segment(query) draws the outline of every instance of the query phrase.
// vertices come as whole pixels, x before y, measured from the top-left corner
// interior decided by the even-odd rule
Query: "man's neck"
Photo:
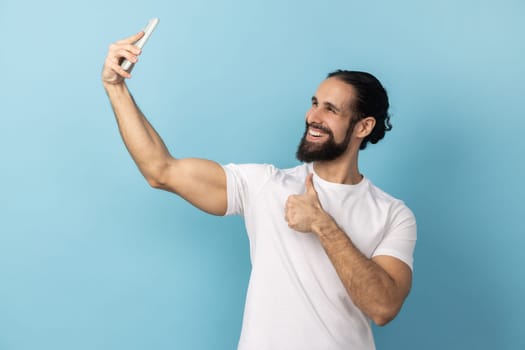
[[[360,173],[358,167],[358,161],[357,152],[352,156],[347,157],[343,156],[331,161],[318,161],[314,162],[313,167],[316,174],[324,180],[329,182],[354,185],[360,182],[363,177]]]

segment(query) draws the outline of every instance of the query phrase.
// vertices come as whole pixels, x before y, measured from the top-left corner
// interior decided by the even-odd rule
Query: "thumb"
[[[305,182],[305,186],[306,190],[305,193],[309,194],[313,194],[317,195],[313,182],[313,173],[309,173],[306,178]]]

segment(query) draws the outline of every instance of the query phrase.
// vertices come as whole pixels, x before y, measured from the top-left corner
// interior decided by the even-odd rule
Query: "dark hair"
[[[370,74],[365,72],[341,70],[337,70],[328,74],[327,78],[336,78],[352,86],[355,90],[357,95],[352,107],[358,118],[361,119],[370,116],[375,117],[376,123],[370,134],[364,138],[360,146],[361,150],[365,149],[368,143],[375,144],[384,137],[386,132],[392,129],[388,112],[389,105],[388,98],[386,91],[377,78]]]

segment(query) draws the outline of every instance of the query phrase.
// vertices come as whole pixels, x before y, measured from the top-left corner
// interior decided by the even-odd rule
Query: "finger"
[[[109,56],[106,58],[105,65],[109,67],[113,67],[113,64],[120,65],[121,65],[124,60],[125,59],[126,59],[133,64],[136,64],[138,61],[138,57],[126,51],[123,51],[118,54]]]
[[[293,200],[292,196],[289,196],[285,204],[285,219],[288,223],[289,222],[291,213],[291,209],[292,203],[291,205],[291,200]]]
[[[131,44],[111,44],[109,48],[109,51],[108,55],[111,56],[122,56],[124,52],[128,52],[129,53],[137,56],[141,54],[141,49],[140,49],[135,46]]]
[[[116,73],[122,77],[127,79],[131,78],[131,74],[125,70],[117,63],[111,63],[109,67]]]
[[[309,173],[306,178],[305,182],[305,186],[306,190],[305,193],[317,194],[313,182],[313,173]]]
[[[142,51],[141,49],[131,44],[117,44],[116,46],[115,44],[114,51],[112,52],[117,52],[126,51],[131,53],[135,55],[140,55]]]
[[[285,204],[285,213],[288,213],[291,207],[291,197],[290,199],[291,195],[287,200]]]
[[[131,36],[124,39],[120,40],[115,43],[119,44],[130,44],[134,43],[144,36],[146,34],[142,31],[139,32]]]
[[[127,55],[122,56],[124,57],[114,56],[109,56],[106,58],[104,70],[108,69],[119,73],[122,69],[121,65],[125,57],[127,59],[133,64],[135,64],[138,60],[139,59],[135,57],[137,56]]]

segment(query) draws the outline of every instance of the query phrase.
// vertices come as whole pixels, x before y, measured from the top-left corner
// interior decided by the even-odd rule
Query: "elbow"
[[[166,181],[167,175],[167,165],[163,164],[164,165],[158,165],[149,167],[149,168],[142,171],[143,175],[150,187],[157,189],[166,189],[167,179]]]
[[[392,307],[390,308],[385,308],[379,312],[378,312],[374,315],[370,316],[372,320],[377,326],[382,327],[388,324],[389,323],[396,317],[400,310],[400,307]]]
[[[148,181],[149,186],[155,189],[162,189],[163,187],[163,186],[162,182],[158,181],[158,179],[154,177],[149,176],[145,176],[147,183]]]
[[[372,319],[375,325],[381,327],[385,326],[386,325],[391,321],[393,320],[395,316],[391,317],[377,316]]]

